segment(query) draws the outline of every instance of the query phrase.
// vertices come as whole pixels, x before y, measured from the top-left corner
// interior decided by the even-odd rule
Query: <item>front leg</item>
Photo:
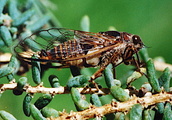
[[[90,82],[94,85],[98,92],[99,89],[98,85],[94,80],[102,75],[102,73],[106,67],[102,67],[92,75],[89,81]]]
[[[99,90],[98,86],[95,82],[94,80],[102,75],[102,74],[105,69],[111,62],[111,55],[107,54],[110,52],[107,52],[107,53],[103,55],[103,56],[100,60],[99,66],[100,64],[100,69],[98,70],[92,75],[90,80],[88,81],[91,82],[97,89],[98,90]]]
[[[91,77],[90,83],[91,82],[102,75],[103,72],[106,67],[102,67],[94,73]]]
[[[111,62],[112,56],[113,54],[109,51],[107,51],[107,52],[103,54],[99,61],[100,61],[99,64],[100,65],[100,69],[94,73],[91,77],[91,81],[92,81],[101,76],[104,70]]]

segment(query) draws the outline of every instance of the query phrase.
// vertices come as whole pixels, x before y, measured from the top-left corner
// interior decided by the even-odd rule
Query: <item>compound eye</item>
[[[132,37],[132,39],[134,44],[136,45],[142,42],[141,41],[141,40],[139,36],[135,35]]]

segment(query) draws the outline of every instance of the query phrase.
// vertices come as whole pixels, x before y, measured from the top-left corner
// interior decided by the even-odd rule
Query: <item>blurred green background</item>
[[[102,0],[52,0],[53,5],[50,5],[50,9],[59,21],[64,28],[68,28],[77,30],[81,30],[80,25],[81,18],[85,15],[88,15],[90,19],[90,31],[93,32],[108,31],[109,26],[113,26],[119,31],[124,31],[130,33],[139,35],[142,39],[145,45],[149,47],[148,50],[150,57],[155,58],[153,57],[162,56],[167,62],[172,64],[172,55],[170,55],[172,44],[172,40],[171,36],[172,30],[172,13],[171,15],[172,7],[172,0],[158,0],[154,1],[146,0]],[[1,100],[0,109],[6,110],[14,115],[17,119],[21,120],[26,118],[22,111],[22,103],[25,93],[22,96],[16,96],[10,93],[13,91],[7,91],[2,95]],[[70,95],[56,95],[52,102],[48,106],[56,109],[61,111],[64,109],[66,109],[68,113],[71,110],[75,110],[74,106],[71,99]],[[55,70],[50,69],[44,76],[44,85],[48,87],[50,86],[47,80],[48,76],[53,73],[57,73],[59,79],[64,81],[62,81],[64,86],[66,82],[70,75],[69,69]],[[40,95],[38,95],[32,100],[34,101]],[[118,70],[118,72],[122,72],[124,70]],[[32,119],[31,117],[26,119]]]
[[[131,33],[139,35],[142,39],[146,46],[151,47],[148,49],[150,57],[163,56],[167,62],[172,63],[172,56],[169,55],[172,44],[171,35],[172,31],[171,26],[172,28],[172,13],[171,15],[172,7],[172,0],[166,0],[163,1],[159,0],[154,1],[146,0],[122,0],[124,1],[118,0],[89,0],[85,1],[77,0],[67,1],[69,0],[53,0],[54,3],[57,4],[57,10],[54,11],[54,13],[63,26],[63,27],[73,29],[80,29],[80,21],[83,15],[87,15],[90,17],[91,27],[90,31],[94,32],[105,31],[107,30],[109,26],[115,26],[117,30]]]

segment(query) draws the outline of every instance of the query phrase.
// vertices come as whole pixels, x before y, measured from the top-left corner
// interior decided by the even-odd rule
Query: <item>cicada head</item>
[[[139,51],[142,47],[143,48],[144,45],[140,37],[136,35],[133,35],[131,40],[135,49],[137,50],[135,51]]]
[[[123,41],[124,45],[125,43],[125,48],[122,55],[123,60],[125,64],[128,64],[132,61],[133,57],[134,54],[139,52],[139,50],[143,48],[144,45],[140,37],[136,35],[131,34],[124,32],[122,34],[121,32],[121,37]]]
[[[122,34],[121,32],[122,41],[123,39],[124,43],[128,44],[126,45],[130,47],[130,50],[131,48],[134,52],[135,53],[139,51],[139,50],[143,48],[144,45],[141,39],[138,35],[128,34],[130,33],[123,32]]]

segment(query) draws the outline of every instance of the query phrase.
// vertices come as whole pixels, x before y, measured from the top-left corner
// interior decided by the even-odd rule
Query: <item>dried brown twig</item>
[[[50,120],[71,119],[77,119],[75,120],[84,119],[88,119],[96,117],[101,117],[107,114],[113,113],[116,112],[128,112],[134,104],[141,104],[143,108],[147,108],[149,106],[153,105],[157,103],[164,102],[169,101],[167,102],[172,102],[171,100],[172,98],[172,93],[162,92],[160,92],[160,93],[148,96],[141,97],[141,98],[134,96],[130,98],[130,100],[123,102],[118,102],[112,101],[111,104],[107,104],[103,106],[99,107],[93,106],[95,105],[90,105],[89,109],[84,110],[79,112],[69,112],[71,113],[62,112],[60,117],[56,118],[47,118]],[[70,93],[70,92],[66,87],[52,88],[47,88],[40,85],[38,86],[33,87],[27,84],[23,89],[25,91],[29,93],[44,93],[57,94],[61,94]],[[12,82],[14,83],[5,84],[1,84],[0,87],[1,92],[5,91],[6,90],[13,90],[17,88],[17,83]],[[95,91],[98,89],[93,88],[84,90],[84,88],[76,88],[82,93],[95,93]],[[96,93],[98,94],[108,94],[110,90],[103,88]]]
[[[63,86],[56,88],[47,88],[43,86],[39,85],[40,86],[34,86],[34,87],[27,84],[23,89],[23,91],[26,91],[28,93],[42,93],[57,94],[69,94],[70,92],[70,90],[66,87],[61,87]],[[91,94],[97,92],[95,93],[100,94],[102,95],[107,94],[109,93],[109,89],[108,88],[104,88],[98,90],[98,92],[96,88],[87,88],[89,89],[83,88],[77,88],[80,93],[87,94]],[[6,90],[12,90],[17,89],[17,83],[10,83],[8,84],[0,84],[0,91],[1,93],[5,91]]]
[[[90,108],[83,111],[77,112],[71,112],[70,114],[66,113],[62,113],[62,115],[60,117],[56,118],[49,118],[49,120],[54,120],[69,119],[73,119],[78,120],[83,119],[81,120],[93,118],[96,116],[102,117],[103,116],[110,113],[119,112],[128,112],[134,104],[141,104],[143,108],[147,108],[148,106],[153,105],[157,103],[163,102],[167,101],[172,102],[171,100],[172,98],[172,93],[161,92],[161,93],[156,94],[151,96],[141,97],[143,98],[133,97],[129,100],[125,102],[111,102],[111,104],[107,104],[103,106],[99,107],[96,107],[91,105]]]

